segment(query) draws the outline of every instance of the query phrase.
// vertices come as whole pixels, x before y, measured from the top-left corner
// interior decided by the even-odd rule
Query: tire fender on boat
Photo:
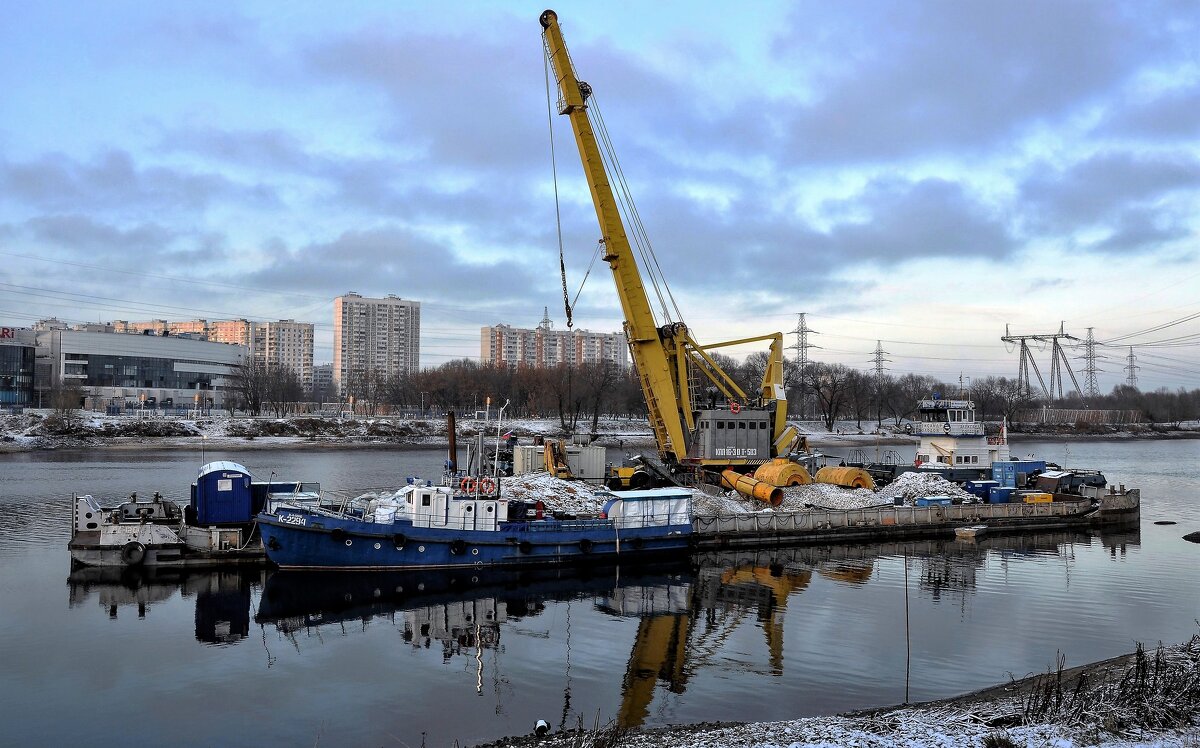
[[[461,555],[467,550],[467,544],[461,539],[456,539],[450,543],[449,549],[452,555]]]
[[[397,533],[392,538],[394,547],[398,550],[402,550],[405,546],[407,542],[407,539],[405,535],[401,533]]]
[[[121,550],[121,558],[124,563],[131,566],[136,566],[144,563],[146,547],[138,541],[132,541],[125,544]]]
[[[591,552],[593,548],[593,544],[590,539],[584,538],[579,541],[579,547],[581,552],[586,554]]]
[[[521,541],[518,545],[518,550],[523,554],[528,554],[532,552],[533,547],[531,542],[527,541]]]

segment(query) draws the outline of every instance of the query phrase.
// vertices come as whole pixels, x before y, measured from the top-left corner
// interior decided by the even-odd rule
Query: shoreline
[[[794,748],[839,745],[841,738],[860,746],[922,745],[932,740],[938,744],[988,745],[987,739],[998,735],[1009,739],[1012,746],[1074,744],[1121,747],[1136,745],[1192,745],[1181,740],[1200,740],[1200,705],[1190,704],[1189,724],[1155,730],[1136,727],[1112,730],[1110,725],[1081,725],[1070,721],[1021,724],[1022,706],[1056,682],[1062,694],[1072,694],[1077,688],[1086,695],[1117,686],[1138,665],[1139,651],[1060,670],[1038,673],[942,699],[858,710],[840,714],[764,722],[706,722],[647,728],[618,729],[614,726],[568,730],[543,737],[511,736],[478,745],[473,748],[573,748],[585,745],[660,746],[671,748],[790,746]],[[1197,637],[1190,642],[1162,649],[1167,652],[1196,660]],[[1156,653],[1149,649],[1144,655],[1152,660]]]

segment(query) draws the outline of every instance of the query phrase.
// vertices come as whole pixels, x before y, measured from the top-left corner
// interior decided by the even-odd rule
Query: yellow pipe
[[[721,473],[721,485],[726,488],[730,488],[744,495],[774,506],[779,506],[782,502],[783,497],[781,489],[766,482],[757,480],[752,477],[727,469]]]

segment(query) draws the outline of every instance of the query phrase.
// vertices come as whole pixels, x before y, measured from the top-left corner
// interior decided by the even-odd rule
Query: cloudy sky
[[[1124,377],[1124,357],[1134,342],[1142,388],[1200,385],[1200,9],[1192,2],[981,2],[562,3],[556,7],[580,77],[590,83],[659,263],[686,322],[706,342],[794,328],[800,311],[817,331],[812,357],[866,368],[880,339],[891,371],[973,376],[1016,373],[1018,355],[999,340],[1007,324],[1014,334],[1065,332],[1109,342],[1098,378],[1105,392]],[[317,361],[331,359],[332,297],[346,291],[417,299],[423,303],[422,364],[478,355],[481,324],[535,325],[546,306],[559,327],[564,320],[539,3],[407,3],[373,3],[10,3],[0,35],[0,324],[21,326],[50,315],[71,321],[203,317],[292,318],[317,323]],[[563,246],[577,327],[618,330],[620,313],[610,274],[601,262],[584,281],[599,232],[566,119],[553,117]]]

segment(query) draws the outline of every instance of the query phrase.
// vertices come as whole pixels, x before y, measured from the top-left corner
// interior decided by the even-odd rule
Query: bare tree
[[[842,364],[812,363],[804,373],[803,382],[805,388],[815,396],[826,429],[832,431],[836,421],[842,414],[846,405],[848,382],[851,370]]]
[[[230,379],[233,391],[242,409],[247,410],[253,416],[258,416],[262,410],[262,405],[266,395],[267,381],[267,371],[265,366],[256,359],[245,360],[233,367]]]
[[[297,372],[279,363],[271,363],[265,367],[265,373],[263,391],[263,399],[277,417],[281,417],[293,411],[297,403],[303,397],[303,385]]]

